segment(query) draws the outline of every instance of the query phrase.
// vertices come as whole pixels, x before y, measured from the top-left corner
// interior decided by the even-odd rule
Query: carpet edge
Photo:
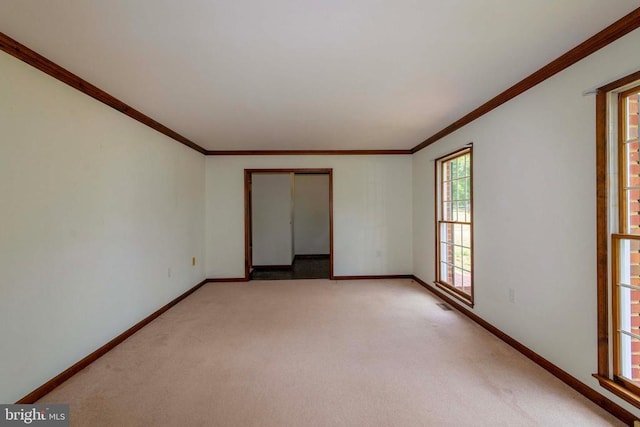
[[[451,298],[430,285],[413,274],[412,279],[417,283],[436,296],[449,304],[458,311],[537,364],[563,382],[585,397],[628,425],[633,426],[637,418],[633,414],[598,392],[570,374],[524,345],[482,318],[474,313],[463,307]]]
[[[15,402],[17,404],[32,404],[59,386],[86,367],[104,355],[165,312],[207,283],[213,281],[213,279],[205,279],[200,282],[157,310],[111,340],[65,370]]]

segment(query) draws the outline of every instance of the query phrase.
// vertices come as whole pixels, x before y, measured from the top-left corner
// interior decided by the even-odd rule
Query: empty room
[[[640,425],[640,0],[332,1],[70,1],[4,0],[0,2],[0,425],[149,426],[577,426]]]

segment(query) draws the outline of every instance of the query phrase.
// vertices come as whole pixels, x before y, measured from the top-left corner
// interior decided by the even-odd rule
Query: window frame
[[[619,256],[621,239],[640,240],[640,236],[628,234],[627,225],[626,198],[624,186],[626,175],[626,150],[622,150],[625,138],[625,121],[626,108],[622,101],[630,94],[640,89],[640,71],[599,88],[596,92],[596,155],[597,229],[596,234],[597,242],[597,262],[598,372],[593,375],[602,387],[640,409],[640,387],[621,375],[620,336],[618,329],[620,318],[618,279],[620,274],[620,265]],[[616,189],[612,192],[612,183],[611,166],[618,175]],[[617,203],[617,212],[612,212],[611,202],[614,198]],[[614,126],[618,127],[615,134],[610,130]]]
[[[434,160],[435,190],[435,245],[436,249],[435,266],[435,277],[434,284],[441,289],[470,307],[474,307],[474,243],[473,198],[473,144],[469,143],[463,147],[449,153]],[[444,223],[452,223],[452,221],[443,219],[442,210],[442,165],[446,162],[465,155],[469,153],[469,201],[470,205],[469,216],[469,222],[454,221],[453,223],[458,224],[468,224],[470,229],[470,249],[471,253],[470,274],[470,293],[466,293],[441,279],[441,225]]]

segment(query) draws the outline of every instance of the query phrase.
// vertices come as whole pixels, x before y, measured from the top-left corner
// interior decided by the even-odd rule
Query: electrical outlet
[[[192,266],[195,266],[196,264],[196,257],[192,257]]]
[[[169,278],[172,277],[172,269],[170,268],[169,267],[167,273]]]
[[[513,288],[509,288],[508,290],[508,294],[509,302],[511,303],[515,303],[515,291]]]

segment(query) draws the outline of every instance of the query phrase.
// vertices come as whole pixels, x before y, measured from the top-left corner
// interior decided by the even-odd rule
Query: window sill
[[[453,288],[449,285],[438,281],[434,281],[434,284],[440,289],[462,302],[466,305],[472,308],[474,307],[474,303],[472,299],[467,295]]]
[[[593,374],[593,377],[597,379],[601,387],[602,387],[636,407],[640,408],[640,396],[632,392],[620,384],[607,377],[602,376],[598,374]]]

